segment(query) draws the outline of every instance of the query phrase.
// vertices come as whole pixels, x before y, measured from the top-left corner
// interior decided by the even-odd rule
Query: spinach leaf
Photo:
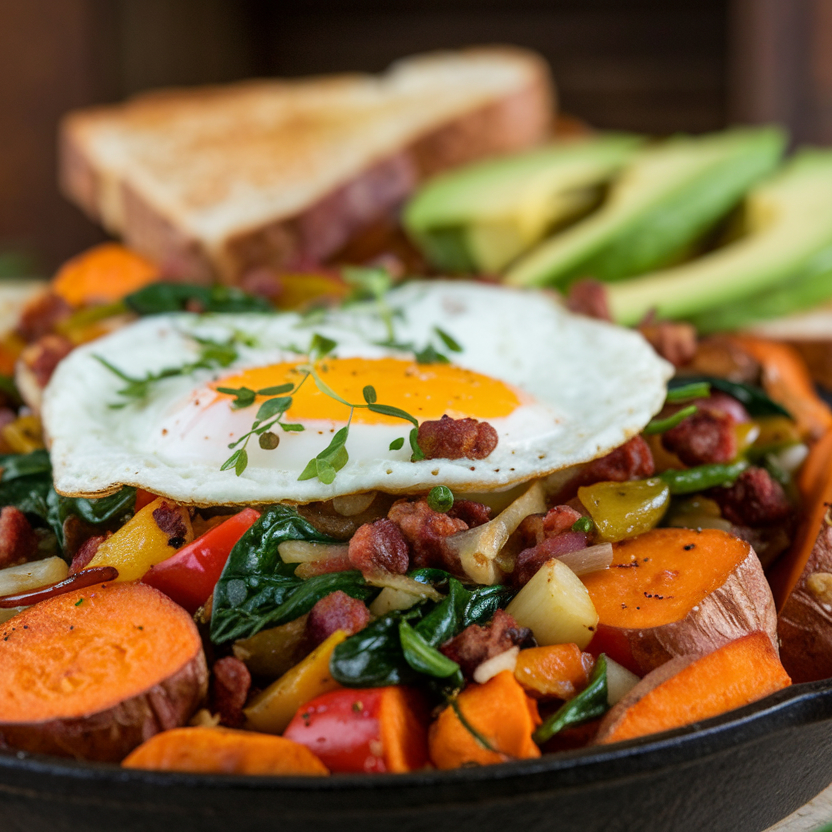
[[[544,743],[563,729],[589,721],[605,714],[609,708],[605,655],[601,653],[598,657],[588,685],[581,693],[565,703],[542,723],[534,733],[533,738],[538,745]]]
[[[759,388],[755,386],[732,381],[722,378],[705,375],[686,375],[673,377],[668,383],[668,391],[696,383],[708,383],[711,388],[725,393],[740,401],[752,417],[777,415],[792,418],[791,413],[773,400]]]
[[[125,487],[115,494],[98,499],[70,498],[58,494],[52,486],[52,471],[48,453],[44,450],[37,450],[24,455],[0,455],[0,468],[2,472],[0,479],[0,506],[14,505],[33,521],[51,527],[55,534],[62,551],[65,547],[64,524],[70,517],[75,516],[97,529],[117,529],[133,515],[136,493],[134,488]]]
[[[64,497],[51,488],[46,498],[47,512],[44,518],[54,531],[61,549],[66,549],[65,522],[74,516],[97,529],[114,531],[119,528],[132,517],[135,511],[136,488],[126,486],[111,495],[96,499]]]
[[[404,656],[399,631],[400,621],[410,622],[420,617],[427,602],[403,611],[393,611],[381,617],[354,635],[348,638],[336,647],[330,661],[330,671],[337,682],[348,687],[377,687],[381,686],[411,684],[419,679],[420,674],[409,665]]]
[[[448,593],[440,602],[423,602],[405,611],[395,611],[387,614],[336,647],[329,667],[336,681],[347,687],[359,687],[406,683],[424,677],[447,679],[446,687],[457,688],[461,686],[461,677],[436,648],[473,623],[484,624],[491,620],[498,607],[506,606],[515,591],[503,586],[468,589],[462,582],[440,569],[419,569],[409,575],[415,579]],[[404,620],[408,626],[399,626]]]
[[[200,312],[273,312],[274,308],[267,300],[247,293],[237,288],[217,285],[211,287],[171,282],[160,282],[149,285],[126,296],[125,303],[130,310],[142,316],[196,309]]]
[[[286,564],[280,557],[277,546],[284,541],[293,540],[332,543],[337,542],[322,534],[290,507],[277,505],[269,508],[234,546],[215,590],[211,623],[211,640],[215,643],[250,637],[266,627],[277,626],[307,613],[317,601],[334,591],[341,590],[352,597],[367,600],[377,594],[378,589],[367,584],[359,572],[353,571],[325,574],[305,580],[294,576],[296,564]]]
[[[406,620],[400,620],[399,625],[399,636],[404,658],[411,668],[422,674],[441,679],[452,677],[452,683],[455,688],[463,688],[464,680],[458,663],[450,659],[428,643]]]

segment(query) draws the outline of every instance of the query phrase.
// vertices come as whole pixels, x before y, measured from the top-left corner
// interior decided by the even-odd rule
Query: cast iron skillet
[[[445,772],[423,772],[406,775],[338,776],[324,779],[211,776],[129,771],[110,765],[86,764],[21,753],[0,753],[0,820],[4,832],[135,832],[139,830],[186,832],[322,832],[354,830],[365,832],[614,832],[760,832],[808,801],[832,781],[832,680],[791,687],[741,710],[648,740],[551,755],[535,760]]]

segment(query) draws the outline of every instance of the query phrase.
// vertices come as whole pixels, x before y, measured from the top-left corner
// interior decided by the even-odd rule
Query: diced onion
[[[330,544],[293,540],[281,543],[278,547],[278,552],[282,560],[286,563],[309,563],[345,557],[348,551],[348,546],[344,544]]]
[[[35,590],[40,588],[65,579],[68,575],[68,566],[62,558],[56,557],[52,557],[11,567],[0,570],[0,596],[10,595]]]
[[[576,575],[580,576],[608,568],[612,562],[613,554],[613,548],[611,543],[604,543],[567,553],[558,557],[561,562],[566,564]]]
[[[547,511],[541,482],[535,482],[523,495],[518,498],[496,517],[490,521],[467,531],[463,531],[446,538],[445,543],[450,550],[456,553],[467,576],[477,583],[483,585],[494,585],[504,577],[495,560],[510,536],[527,516]]]
[[[347,495],[333,498],[332,503],[333,510],[338,514],[345,517],[351,517],[360,514],[368,509],[377,496],[375,491],[362,493]]]
[[[374,617],[378,618],[393,611],[408,609],[423,600],[423,596],[418,596],[408,592],[390,587],[385,587],[371,603],[369,607],[370,612]]]
[[[444,596],[436,590],[432,585],[426,584],[404,575],[381,571],[375,574],[368,574],[364,576],[366,581],[373,586],[394,589],[415,596],[417,600],[426,599],[437,601],[443,600]]]
[[[520,650],[519,646],[515,646],[483,662],[476,668],[473,674],[474,681],[479,684],[483,684],[501,672],[508,670],[514,672],[517,662]]]
[[[607,690],[608,702],[610,706],[614,705],[624,697],[640,680],[638,676],[610,658],[606,655],[607,673]]]

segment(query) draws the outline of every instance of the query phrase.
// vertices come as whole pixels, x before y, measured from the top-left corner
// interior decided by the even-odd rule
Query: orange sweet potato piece
[[[429,733],[429,752],[432,763],[439,769],[450,769],[473,764],[487,765],[514,759],[540,757],[540,751],[531,738],[540,721],[535,702],[529,699],[510,671],[506,670],[498,674],[483,685],[473,684],[464,689],[456,699],[456,708],[449,706],[445,708],[431,726]],[[467,726],[459,718],[460,713]]]
[[[604,744],[631,739],[665,731],[718,715],[758,700],[791,684],[791,680],[781,664],[768,635],[757,631],[727,643],[713,652],[700,657],[679,657],[650,673],[607,713],[599,728],[595,743]]]
[[[126,768],[205,773],[263,775],[300,775],[323,776],[329,773],[319,758],[304,746],[291,740],[272,735],[224,728],[186,727],[169,730],[155,735],[132,752],[121,764]]]
[[[525,649],[520,651],[514,673],[517,680],[528,693],[537,698],[556,698],[566,700],[571,699],[587,685],[594,665],[594,659],[591,654],[582,652],[576,644],[559,644]]]
[[[114,302],[139,289],[159,279],[160,275],[158,266],[130,249],[115,243],[104,243],[79,254],[64,264],[55,276],[52,285],[52,291],[74,307],[90,304]]]
[[[583,578],[599,616],[597,632],[589,649],[592,653],[607,651],[612,658],[642,676],[675,656],[705,653],[754,630],[764,630],[776,646],[776,613],[771,593],[758,558],[749,544],[723,531],[667,528],[657,529],[613,545],[613,562],[609,569],[589,574]]]
[[[818,396],[808,368],[799,353],[792,347],[786,344],[752,336],[731,336],[730,340],[759,362],[762,370],[762,384],[765,391],[770,397],[784,406],[794,418],[802,436],[816,441],[832,427],[832,412],[827,404]]]
[[[146,585],[109,583],[78,590],[39,603],[5,623],[0,630],[0,744],[29,751],[92,760],[116,762],[153,734],[185,724],[205,696],[207,685],[207,668],[197,628],[188,613],[160,592]]]

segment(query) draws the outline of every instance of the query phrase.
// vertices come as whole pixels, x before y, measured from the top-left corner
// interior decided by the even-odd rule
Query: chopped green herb
[[[594,523],[590,517],[584,516],[574,522],[571,528],[573,531],[582,532],[587,534],[593,531],[594,527]]]
[[[443,513],[447,513],[454,505],[454,496],[452,492],[448,487],[444,486],[437,486],[431,489],[428,495],[427,500],[428,505],[432,510]]]
[[[393,451],[395,450],[399,450],[403,447],[404,443],[404,438],[400,437],[392,441],[389,446],[389,450]]]
[[[77,607],[79,606],[83,603],[84,599],[85,598],[81,598],[73,605]]]
[[[667,390],[666,402],[671,403],[678,403],[698,398],[706,398],[710,396],[711,385],[707,382],[696,382]]]

